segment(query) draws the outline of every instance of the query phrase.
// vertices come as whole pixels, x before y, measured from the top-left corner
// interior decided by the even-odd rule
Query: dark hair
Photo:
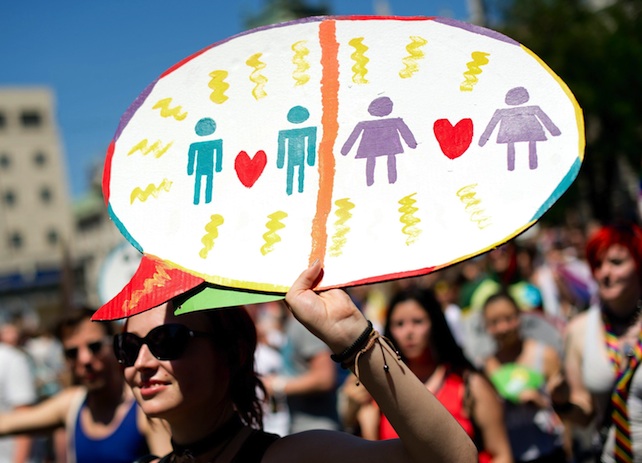
[[[604,226],[594,233],[587,242],[586,249],[586,257],[592,271],[596,270],[608,248],[613,245],[620,245],[628,249],[632,256],[635,262],[638,278],[642,283],[642,229],[636,223],[620,223],[616,224]]]
[[[521,313],[520,307],[515,298],[510,295],[506,290],[501,290],[489,296],[484,302],[482,306],[482,313],[486,314],[485,313],[488,305],[498,300],[506,300],[510,302],[514,309],[516,313]]]
[[[85,306],[79,307],[69,308],[67,312],[54,323],[53,333],[58,340],[62,342],[68,335],[70,330],[72,330],[82,323],[83,321],[91,319],[95,311],[94,309]],[[112,336],[115,332],[114,325],[110,322],[100,322],[100,325],[104,328],[106,336]]]
[[[236,307],[225,309],[210,310],[203,312],[211,322],[214,346],[225,357],[230,373],[229,388],[232,400],[242,420],[248,425],[259,428],[263,427],[263,410],[261,401],[256,390],[261,390],[266,397],[266,392],[263,384],[255,370],[254,363],[254,358],[257,342],[257,335],[254,323],[244,307]]]
[[[416,301],[428,315],[431,321],[432,326],[431,330],[430,343],[434,349],[440,363],[446,363],[456,370],[464,371],[465,370],[476,371],[476,369],[464,354],[461,348],[455,340],[451,332],[439,303],[431,290],[418,287],[411,287],[402,290],[393,295],[389,303],[385,322],[384,335],[395,343],[397,342],[392,335],[390,327],[390,322],[392,314],[396,305],[409,300]]]

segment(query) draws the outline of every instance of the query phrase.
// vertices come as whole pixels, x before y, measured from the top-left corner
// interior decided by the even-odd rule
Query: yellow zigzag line
[[[410,36],[411,42],[405,47],[409,54],[408,56],[403,58],[402,61],[406,67],[399,72],[400,78],[409,78],[418,71],[419,67],[417,61],[425,57],[423,51],[419,49],[428,43],[426,39],[418,36]]]
[[[131,193],[130,198],[130,204],[132,204],[138,198],[141,202],[145,202],[150,196],[154,196],[154,198],[158,198],[159,193],[164,190],[164,191],[169,192],[171,188],[173,182],[165,178],[161,182],[157,187],[151,182],[144,190],[139,187],[134,188]]]
[[[152,144],[148,146],[148,139],[145,138],[133,147],[131,149],[128,153],[128,155],[131,155],[138,151],[140,151],[143,155],[147,155],[153,153],[154,157],[159,158],[172,146],[173,142],[170,142],[164,146],[162,144],[160,140],[158,140]]]
[[[306,56],[310,53],[308,48],[304,45],[308,42],[303,40],[294,43],[291,48],[295,52],[292,61],[296,68],[292,75],[292,76],[295,81],[295,86],[300,86],[305,84],[311,79],[307,72],[310,67],[310,65],[306,59]]]
[[[414,213],[418,211],[418,207],[414,207],[416,200],[412,198],[417,194],[413,193],[397,201],[402,206],[397,210],[401,213],[400,222],[406,225],[402,228],[402,233],[408,236],[406,240],[406,245],[413,244],[421,233],[421,230],[414,226],[422,220],[414,216]]]
[[[479,229],[483,229],[492,224],[490,217],[484,215],[484,209],[480,207],[481,200],[476,197],[476,191],[477,183],[473,183],[465,186],[459,189],[456,194],[465,206],[465,211],[469,213],[471,222],[476,222]]]
[[[163,287],[167,281],[171,279],[163,267],[156,264],[155,267],[156,271],[151,277],[144,280],[142,289],[133,291],[128,301],[124,301],[122,308],[125,313],[136,307],[140,299],[147,294],[153,291],[155,287]]]
[[[211,101],[217,104],[221,104],[225,102],[229,98],[224,94],[230,86],[225,80],[228,76],[228,72],[223,70],[215,70],[208,74],[212,78],[208,84],[208,87],[213,90],[209,97]]]
[[[471,53],[472,61],[468,62],[467,65],[468,71],[464,72],[464,81],[460,86],[460,91],[472,91],[474,86],[478,81],[477,75],[482,73],[481,66],[487,65],[489,61],[486,57],[490,55],[484,52],[476,51]]]
[[[214,242],[218,236],[218,227],[224,223],[224,219],[220,214],[215,214],[210,216],[210,221],[205,227],[206,234],[201,238],[201,242],[203,243],[204,247],[200,250],[199,255],[202,259],[206,259],[209,253],[214,246]]]
[[[252,94],[256,100],[260,99],[267,96],[267,94],[264,90],[265,84],[267,83],[268,79],[259,72],[262,69],[266,67],[265,63],[259,60],[263,53],[256,53],[249,58],[246,62],[246,64],[254,69],[250,75],[250,81],[254,82],[256,85],[252,91]]]
[[[272,251],[275,244],[281,241],[281,237],[276,232],[281,229],[285,228],[285,225],[280,221],[286,218],[288,214],[282,211],[277,211],[267,216],[270,220],[265,224],[268,230],[263,236],[265,243],[261,248],[261,254],[266,255]]]
[[[339,219],[334,223],[336,231],[332,238],[332,244],[330,248],[330,255],[335,257],[341,255],[341,251],[347,241],[346,236],[350,229],[351,228],[345,225],[352,216],[350,212],[355,206],[348,198],[343,198],[335,201],[335,205],[339,208],[335,212],[335,214]]]
[[[180,121],[184,120],[188,114],[187,112],[181,112],[183,106],[176,106],[173,108],[168,108],[172,101],[172,98],[166,98],[158,101],[151,109],[160,109],[160,113],[161,117],[167,118],[172,117],[177,120]]]
[[[354,83],[361,84],[365,84],[369,82],[365,77],[368,71],[367,70],[366,65],[370,60],[363,54],[370,48],[362,44],[364,37],[357,37],[359,38],[354,38],[349,41],[349,45],[355,48],[355,52],[350,56],[355,62],[351,70],[354,72],[352,79]]]

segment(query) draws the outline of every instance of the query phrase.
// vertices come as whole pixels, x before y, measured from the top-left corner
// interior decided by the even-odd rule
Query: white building
[[[47,87],[2,87],[0,91],[0,308],[2,312],[29,307],[45,311],[58,311],[64,272],[65,250],[72,240],[73,223],[64,154],[56,121],[54,96]]]

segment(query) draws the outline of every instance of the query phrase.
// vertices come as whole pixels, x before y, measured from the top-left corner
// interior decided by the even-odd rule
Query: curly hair
[[[267,395],[263,384],[255,370],[254,357],[257,344],[257,332],[253,321],[244,307],[236,307],[225,309],[209,310],[202,312],[210,320],[213,335],[212,340],[215,347],[224,357],[230,370],[230,379],[229,388],[232,400],[242,420],[248,425],[261,429],[263,425],[263,412],[262,401],[259,397],[258,391],[262,391],[264,397]]]

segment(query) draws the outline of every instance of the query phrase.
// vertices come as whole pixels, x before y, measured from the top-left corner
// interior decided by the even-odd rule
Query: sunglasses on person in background
[[[143,345],[147,345],[153,356],[160,360],[175,360],[181,357],[187,347],[190,340],[195,337],[212,337],[213,333],[200,332],[191,330],[184,325],[176,324],[169,324],[159,326],[153,329],[143,338],[128,332],[118,334],[114,336],[113,344],[116,357],[119,363],[127,367],[133,366]]]
[[[93,355],[97,355],[101,350],[104,344],[105,340],[104,339],[89,343],[84,345]],[[75,360],[78,358],[79,348],[82,346],[73,347],[64,349],[64,355],[67,359],[71,360]]]

